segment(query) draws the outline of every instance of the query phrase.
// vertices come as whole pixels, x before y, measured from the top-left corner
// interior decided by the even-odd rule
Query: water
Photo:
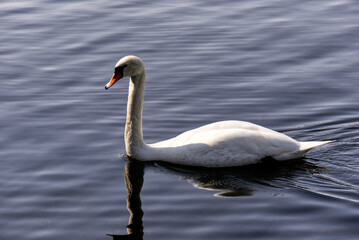
[[[179,3],[164,1],[30,1],[5,1],[1,2],[0,29],[0,77],[2,85],[0,89],[0,162],[0,239],[112,239],[105,234],[124,235],[131,231],[139,238],[150,239],[357,239],[359,214],[358,140],[359,130],[358,85],[359,67],[359,6],[356,1],[221,1],[183,1]],[[190,168],[154,163],[147,164],[127,163],[134,172],[125,172],[124,143],[123,139],[128,83],[124,79],[106,92],[104,88],[118,59],[129,54],[140,56],[145,63],[148,77],[144,105],[144,138],[149,143],[172,137],[186,130],[216,121],[231,119],[250,121],[285,133],[299,140],[336,140],[336,142],[310,152],[304,160],[289,163],[220,170]],[[136,190],[129,199],[134,225],[127,229],[130,215],[126,200],[127,192],[124,175],[128,176],[127,185]]]

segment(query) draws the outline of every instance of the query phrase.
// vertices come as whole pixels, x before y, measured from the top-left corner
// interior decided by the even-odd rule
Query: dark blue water
[[[272,0],[240,1],[182,1],[178,3],[163,1],[15,1],[5,0],[0,3],[0,80],[0,239],[112,239],[105,234],[126,234],[130,232],[146,239],[358,239],[359,235],[359,106],[359,4],[355,1],[276,1]],[[282,132],[301,141],[318,140],[336,140],[336,142],[311,151],[305,159],[286,164],[270,164],[252,167],[216,170],[186,168],[164,164],[140,164],[128,161],[125,169],[123,130],[125,121],[128,81],[123,79],[107,92],[103,89],[113,72],[113,67],[119,58],[129,54],[138,55],[145,62],[147,77],[144,108],[144,140],[149,143],[172,137],[186,130],[216,121],[231,119],[250,121]],[[131,220],[127,208],[127,201],[133,214]],[[127,200],[127,187],[131,194]],[[136,223],[126,229],[129,222]]]

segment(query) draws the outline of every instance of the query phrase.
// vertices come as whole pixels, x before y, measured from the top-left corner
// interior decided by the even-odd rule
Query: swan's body
[[[145,161],[164,161],[178,164],[209,167],[224,167],[239,166],[256,163],[266,157],[271,157],[279,161],[293,159],[302,157],[306,152],[313,148],[324,144],[331,141],[299,142],[283,134],[248,122],[238,121],[225,121],[209,124],[183,133],[173,138],[153,144],[147,144],[143,142],[142,127],[142,109],[145,81],[145,72],[143,63],[138,57],[132,56],[128,56],[119,60],[115,67],[115,72],[112,78],[106,86],[106,90],[125,75],[131,77],[130,81],[127,110],[127,114],[125,134],[125,142],[127,155],[135,159]]]

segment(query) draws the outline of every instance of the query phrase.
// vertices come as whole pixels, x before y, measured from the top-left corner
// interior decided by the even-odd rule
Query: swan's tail
[[[279,155],[273,156],[272,157],[277,160],[280,161],[291,159],[302,158],[305,153],[314,148],[334,141],[310,141],[306,142],[299,142],[300,144],[299,150],[292,152],[285,152]]]
[[[316,147],[329,143],[333,142],[335,141],[309,141],[307,142],[300,142],[300,149],[299,149],[300,151],[305,153],[306,152]]]

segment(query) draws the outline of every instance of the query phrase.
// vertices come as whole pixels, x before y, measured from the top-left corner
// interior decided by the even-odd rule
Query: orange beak
[[[121,73],[114,73],[110,81],[106,84],[105,88],[106,90],[108,89],[113,85],[120,79],[123,77]]]

